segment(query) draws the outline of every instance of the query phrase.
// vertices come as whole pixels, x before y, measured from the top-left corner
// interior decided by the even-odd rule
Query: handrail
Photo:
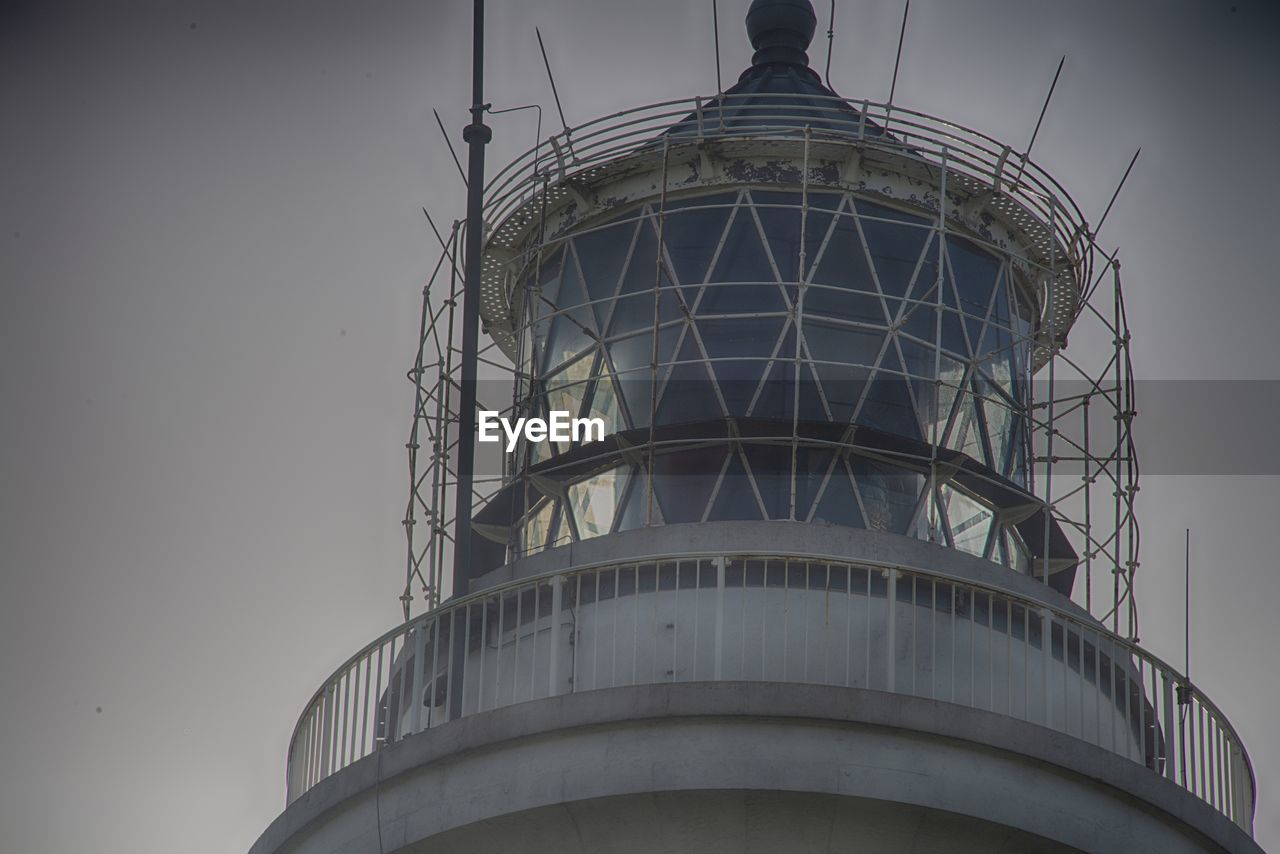
[[[285,788],[290,802],[321,780],[392,741],[448,721],[460,705],[462,716],[541,697],[624,684],[650,684],[678,680],[758,679],[856,685],[956,702],[1038,723],[1124,756],[1175,782],[1251,833],[1257,781],[1240,737],[1220,709],[1173,667],[1085,615],[1001,588],[933,570],[832,556],[717,551],[653,557],[551,571],[460,597],[384,633],[347,660],[314,693],[297,721],[290,744]],[[450,666],[454,637],[463,640],[466,663],[457,686]],[[917,648],[927,620],[931,650],[926,667]],[[723,638],[729,625],[742,635],[740,654]],[[798,650],[805,656],[801,676],[787,675]],[[600,664],[602,641],[611,633],[610,661]],[[824,617],[817,621],[795,617],[812,606]],[[832,663],[844,665],[844,680],[829,672]],[[822,676],[811,675],[810,661],[822,661]],[[640,663],[651,658],[649,676],[640,676]],[[938,679],[949,672],[949,698]],[[959,656],[970,658],[962,680]],[[938,655],[940,646],[950,650],[950,663]],[[915,683],[929,680],[928,695]],[[910,661],[898,649],[910,644]]]
[[[1024,230],[1041,229],[1063,253],[1058,257],[1073,280],[1077,297],[1082,297],[1090,276],[1092,239],[1083,213],[1061,185],[1027,156],[985,134],[962,125],[890,103],[808,95],[801,103],[791,94],[763,93],[671,100],[615,112],[560,131],[514,158],[490,179],[485,189],[485,220],[490,226],[490,244],[521,208],[540,199],[543,192],[637,156],[662,154],[658,143],[666,134],[677,145],[763,137],[796,137],[807,123],[816,139],[848,142],[906,157],[933,169],[941,166],[974,182],[970,190],[986,189],[1012,202],[1003,212]],[[1049,255],[1048,237],[1027,248]]]

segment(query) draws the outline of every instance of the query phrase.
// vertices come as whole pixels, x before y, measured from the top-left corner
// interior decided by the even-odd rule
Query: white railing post
[[[410,697],[412,708],[410,727],[410,733],[418,733],[421,729],[421,712],[425,696],[424,687],[425,681],[423,676],[425,669],[423,660],[425,653],[424,625],[420,625],[414,630],[415,640],[413,659],[413,672],[411,681],[412,687]]]
[[[323,696],[321,735],[320,778],[328,776],[330,772],[331,748],[330,730],[332,718],[332,685],[328,685],[325,690]]]
[[[714,678],[717,682],[722,679],[723,648],[723,623],[724,597],[726,581],[726,561],[724,555],[718,555],[714,560],[716,571],[716,590],[714,642]]]
[[[1164,738],[1164,776],[1171,780],[1176,780],[1175,763],[1175,752],[1173,748],[1174,731],[1174,713],[1173,682],[1172,675],[1166,670],[1162,670],[1161,676],[1162,686],[1162,691]]]
[[[887,682],[887,691],[896,692],[896,586],[900,571],[896,568],[887,568],[884,573],[887,580],[886,600],[887,604],[886,631]]]
[[[1053,660],[1052,653],[1052,631],[1053,625],[1052,612],[1048,609],[1043,609],[1041,613],[1043,654],[1044,660],[1042,678],[1042,689],[1045,708],[1044,713],[1045,726],[1052,729],[1052,707],[1049,675]],[[1065,624],[1064,626],[1064,668],[1065,664]],[[1029,637],[1027,643],[1029,647]],[[1064,726],[1066,722],[1064,717]]]
[[[550,637],[548,696],[555,696],[559,694],[558,675],[560,628],[562,603],[562,588],[565,576],[556,575],[551,581],[552,591],[552,605]]]

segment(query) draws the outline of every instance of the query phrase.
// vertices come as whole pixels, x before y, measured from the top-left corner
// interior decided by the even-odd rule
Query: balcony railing
[[[389,631],[348,660],[315,693],[295,726],[287,766],[287,798],[291,802],[321,780],[390,743],[460,717],[539,698],[611,687],[689,681],[768,681],[848,686],[930,698],[1018,718],[1088,742],[1144,766],[1187,790],[1251,833],[1255,785],[1251,765],[1239,736],[1216,706],[1172,667],[1089,619],[1003,590],[920,569],[795,557],[720,553],[577,568],[526,579],[463,597]]]

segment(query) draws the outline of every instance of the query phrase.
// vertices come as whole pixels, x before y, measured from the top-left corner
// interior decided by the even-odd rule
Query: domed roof
[[[879,125],[863,117],[858,109],[832,91],[810,67],[807,50],[815,31],[817,20],[810,0],[754,0],[746,15],[747,33],[755,50],[751,66],[741,74],[736,84],[706,104],[700,116],[693,114],[672,126],[666,135],[681,137],[731,135],[809,126],[814,132],[847,135],[883,136],[885,132]]]

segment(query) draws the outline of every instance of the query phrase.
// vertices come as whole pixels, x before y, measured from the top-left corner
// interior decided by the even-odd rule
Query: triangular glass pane
[[[621,281],[619,294],[623,295],[654,290],[656,277],[655,266],[659,261],[656,229],[653,217],[647,214],[640,221],[638,234]]]
[[[559,280],[564,254],[560,246],[549,253],[537,273],[536,284],[530,284],[525,296],[529,301],[528,316],[532,318],[530,336],[533,354],[533,369],[538,370],[545,365],[546,344],[553,316],[556,311],[555,299],[559,289]]]
[[[694,450],[660,454],[655,459],[655,475],[654,487],[666,523],[696,522],[701,521],[707,504],[722,468],[724,459],[724,451],[719,449],[698,449]]]
[[[655,320],[655,296],[659,299],[657,318],[658,324],[684,318],[684,313],[680,306],[677,293],[672,286],[665,263],[658,270],[658,291],[654,292],[652,279],[647,289],[618,297],[609,322],[608,337],[617,337],[653,327]],[[649,271],[646,275],[653,275],[653,265],[649,264]]]
[[[749,207],[739,207],[727,232],[725,242],[696,309],[699,315],[768,312],[785,312],[787,307],[781,290],[775,282],[775,275],[763,248],[761,237]]]
[[[562,272],[560,288],[555,304],[561,309],[577,306],[584,306],[588,301],[578,260],[571,244],[565,255],[565,262]],[[589,328],[595,330],[595,324],[588,322]]]
[[[1013,340],[1010,331],[995,323],[987,323],[975,353],[976,358],[985,358],[995,354],[1005,354],[1012,349]]]
[[[549,372],[594,344],[594,339],[588,330],[591,322],[590,313],[585,306],[580,305],[557,316],[552,320],[546,340],[543,370]]]
[[[834,451],[823,448],[801,447],[796,450],[796,520],[808,520],[810,509],[822,486],[833,459]],[[842,471],[843,465],[838,463],[837,472]]]
[[[959,404],[957,416],[948,437],[947,446],[964,454],[984,465],[990,465],[980,431],[975,403],[972,394],[966,393]]]
[[[592,391],[590,403],[585,417],[602,419],[605,424],[605,436],[627,429],[612,376],[605,367],[601,366]]]
[[[798,399],[799,411],[799,420],[814,422],[827,422],[831,419],[826,409],[823,405],[823,399],[819,391],[818,382],[810,364],[801,364],[800,377],[800,383]]]
[[[1014,348],[1009,341],[1009,332],[993,324],[988,324],[979,356],[983,359],[980,365],[982,372],[1005,394],[1011,398],[1016,399],[1017,390],[1014,378],[1018,376],[1014,354]]]
[[[953,547],[957,549],[980,557],[984,556],[994,514],[991,510],[966,494],[948,484],[943,484],[940,490],[951,533]]]
[[[1008,565],[1017,572],[1027,575],[1031,570],[1031,560],[1028,551],[1015,531],[1009,527],[1005,527],[1003,531],[1003,538],[1008,558]]]
[[[778,215],[799,217],[802,198],[800,193],[762,190],[751,190],[752,199],[761,218],[766,234],[770,236],[773,257],[785,282],[797,281],[798,266],[793,266],[787,261],[784,267],[784,259],[798,256],[798,248],[793,241],[788,242],[785,248],[776,240],[771,228],[771,219],[765,218],[768,211],[770,217]],[[841,205],[844,198],[843,193],[811,192],[807,194],[808,210],[805,219],[805,257],[806,273],[811,274],[818,260],[819,253],[833,219],[833,212]],[[789,209],[770,208],[769,205],[786,205]]]
[[[635,221],[615,224],[576,235],[573,240],[587,295],[591,303],[597,329],[603,329],[617,289],[621,271],[630,249],[637,226]]]
[[[538,308],[537,315],[541,317],[554,313],[557,309],[560,283],[560,277],[563,267],[565,254],[562,246],[557,246],[547,253],[539,270],[537,302]]]
[[[903,367],[894,347],[889,347],[885,352],[880,367],[875,374],[856,419],[859,424],[914,439],[921,439],[920,426],[909,389],[909,381],[903,374]]]
[[[813,369],[821,385],[822,391],[834,422],[844,424],[850,423],[862,397],[872,370],[867,368],[848,366],[820,364],[813,364]]]
[[[928,240],[928,245],[923,249],[921,260],[912,283],[909,294],[911,300],[936,305],[938,297],[939,276],[938,272],[939,250],[939,240],[936,234],[930,233]],[[944,288],[944,302],[946,291]]]
[[[760,508],[742,462],[740,453],[736,450],[731,453],[729,464],[708,518],[714,521],[749,520],[758,520],[762,518]]]
[[[789,195],[788,207],[771,207],[757,204],[755,210],[764,233],[768,238],[769,250],[782,282],[795,285],[799,280],[799,260],[802,211],[800,205],[799,193]]]
[[[692,334],[686,336],[676,363],[673,367],[662,390],[662,396],[658,406],[658,423],[663,424],[691,423],[722,418],[724,414],[702,354],[696,344]]]
[[[569,412],[571,417],[578,417],[581,412],[583,400],[595,361],[594,355],[588,355],[579,359],[545,380],[548,410]],[[565,452],[569,446],[568,441],[555,443],[559,452]]]
[[[834,420],[841,423],[850,421],[864,390],[866,383],[879,359],[884,337],[882,333],[857,328],[836,326],[816,321],[807,321],[804,326],[804,334],[808,352]]]
[[[687,287],[705,282],[711,260],[724,232],[736,198],[736,194],[715,194],[669,203],[663,226],[663,239],[676,279],[686,292],[686,298],[690,303],[696,297],[697,289]]]
[[[867,528],[901,534],[905,534],[910,526],[924,481],[923,475],[855,455],[850,457],[848,462],[859,490],[867,516]]]
[[[925,441],[932,442],[936,436],[939,442],[945,435],[957,392],[965,374],[965,365],[945,355],[938,356],[934,348],[900,335],[896,339],[902,353],[906,370],[910,374],[917,409],[920,415],[922,434]],[[935,382],[935,371],[942,382]]]
[[[785,320],[780,317],[740,318],[720,320],[698,320],[697,325],[730,414],[745,416],[768,363],[767,358],[780,334]]]
[[[1001,273],[998,280],[991,310],[989,315],[993,321],[1007,328],[1012,328],[1010,313],[1009,281],[1010,271],[1009,264],[1002,265]]]
[[[779,358],[772,363],[767,378],[759,392],[750,411],[752,417],[766,419],[789,419],[792,408],[795,371],[794,362],[789,359],[784,360],[780,351]]]
[[[1002,402],[1002,398],[988,390],[982,402],[982,406],[986,421],[987,430],[991,445],[993,467],[1003,475],[1007,474],[1007,461],[1011,443],[1017,440],[1013,433],[1015,422],[1012,410]]]
[[[932,343],[936,341],[938,336],[936,310],[932,304],[923,304],[915,305],[907,304],[906,313],[900,328],[907,334],[921,341]]]
[[[791,447],[786,445],[745,444],[743,448],[750,471],[765,509],[767,519],[790,519],[791,477]]]
[[[632,467],[625,490],[616,513],[618,519],[616,530],[621,531],[637,529],[644,526],[647,512],[649,478],[639,469]]]
[[[547,498],[527,518],[522,530],[521,547],[522,554],[529,555],[542,551],[546,546],[552,526],[556,502]]]
[[[608,347],[616,373],[617,389],[623,397],[632,427],[648,427],[653,388],[653,372],[651,366],[654,342],[652,333],[647,332],[610,342]],[[686,324],[681,323],[664,327],[659,331],[657,355],[658,362],[657,375],[659,385],[671,368],[677,341]]]
[[[838,461],[831,473],[813,516],[813,520],[841,526],[860,528],[866,527],[857,498],[854,493],[850,475],[843,461]]]
[[[1000,264],[999,260],[970,241],[950,234],[947,238],[947,253],[950,267],[955,279],[962,312],[981,320],[987,316]]]
[[[926,243],[932,232],[925,220],[859,199],[857,203],[861,227],[883,294],[901,297],[905,296]]]
[[[588,539],[609,533],[621,503],[620,499],[626,489],[629,472],[627,467],[606,471],[567,487],[569,503],[580,539]]]
[[[967,361],[971,356],[965,332],[959,316],[953,309],[947,308],[942,311],[942,345],[944,350],[951,353],[961,359]]]
[[[826,241],[820,257],[812,259],[813,268],[809,278],[810,282],[838,287],[843,290],[874,294],[878,292],[868,263],[864,246],[854,216],[843,212],[838,218]]]
[[[943,284],[943,303],[941,332],[943,349],[948,351],[967,361],[971,356],[970,347],[962,324],[954,282],[947,278]]]

